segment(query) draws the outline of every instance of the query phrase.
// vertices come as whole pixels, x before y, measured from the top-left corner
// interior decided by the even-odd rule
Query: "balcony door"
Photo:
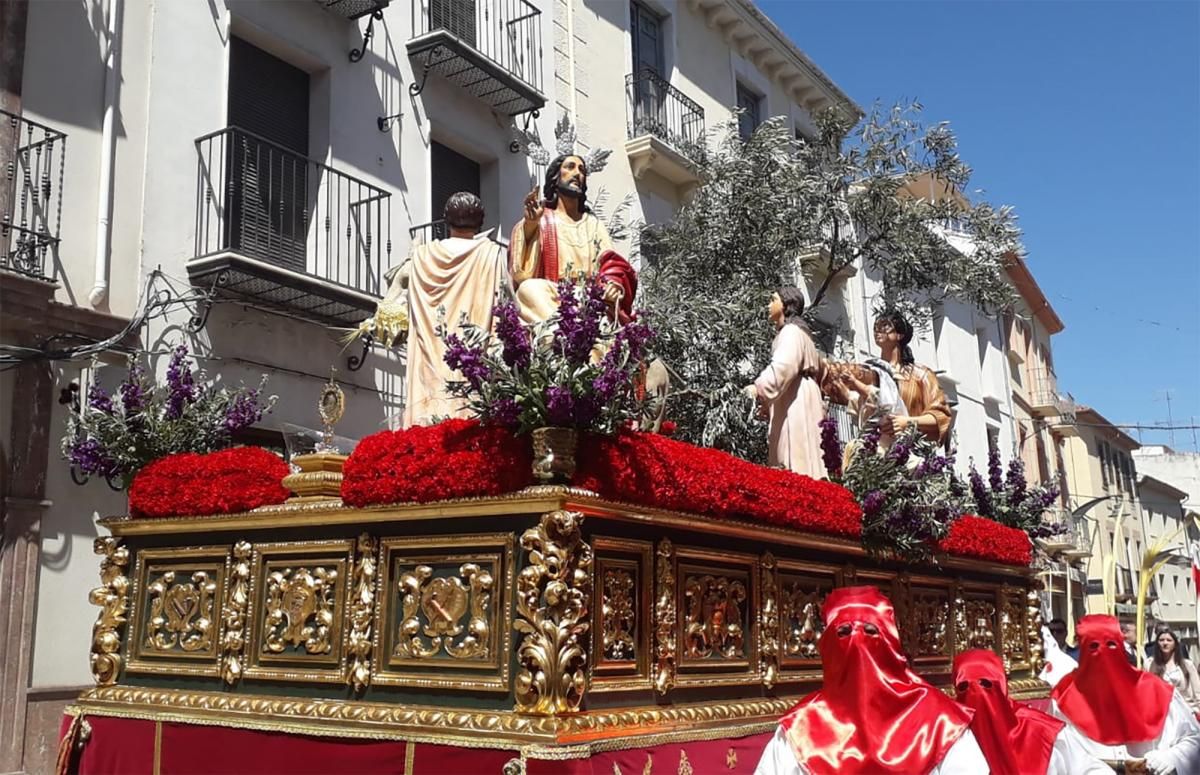
[[[431,144],[431,175],[430,218],[434,223],[427,239],[442,239],[448,237],[448,226],[442,221],[446,202],[455,193],[462,191],[469,192],[481,197],[481,168],[478,162],[434,140]]]
[[[666,112],[667,84],[663,77],[664,63],[664,47],[661,18],[639,3],[633,1],[630,6],[632,57],[632,84],[633,136],[649,134],[665,137],[668,127]]]
[[[301,272],[306,271],[309,183],[309,74],[237,37],[230,40],[230,68],[228,98],[227,170],[229,195],[228,210],[228,244],[236,252]]]

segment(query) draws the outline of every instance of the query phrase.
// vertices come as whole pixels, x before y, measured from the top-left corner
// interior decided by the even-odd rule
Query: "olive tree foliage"
[[[926,126],[919,121],[919,104],[874,109],[855,125],[833,110],[816,116],[817,134],[810,140],[796,140],[782,118],[765,122],[744,142],[734,120],[717,130],[713,149],[698,163],[699,185],[671,222],[644,227],[640,236],[644,308],[652,310],[658,335],[654,349],[674,373],[668,412],[683,440],[721,448],[757,462],[766,460],[766,429],[743,390],[769,361],[774,330],[766,318],[771,289],[811,280],[812,302],[805,316],[813,321],[837,280],[854,266],[881,278],[884,290],[875,310],[900,308],[917,324],[929,318],[931,305],[951,297],[993,312],[1009,307],[1014,299],[1003,269],[1006,254],[1018,249],[1019,234],[1012,211],[965,197],[971,169],[957,155],[955,138],[946,123]],[[957,249],[946,237],[945,225],[951,220],[971,237]],[[945,195],[934,197],[913,195],[919,183],[933,181]]]

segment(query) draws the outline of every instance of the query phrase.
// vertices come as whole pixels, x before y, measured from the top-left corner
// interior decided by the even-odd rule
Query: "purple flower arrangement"
[[[63,457],[81,474],[103,478],[115,484],[117,480],[128,482],[136,472],[155,459],[179,452],[210,452],[231,446],[234,434],[260,421],[273,408],[275,397],[263,397],[266,377],[256,390],[243,387],[233,390],[209,384],[203,374],[194,371],[186,345],[179,345],[172,350],[163,385],[156,385],[139,364],[132,363],[125,379],[112,395],[95,383],[88,388],[86,402],[70,415],[62,446]]]
[[[828,414],[819,422],[820,432],[820,441],[824,466],[829,477],[833,480],[840,480],[842,473],[843,448],[838,436],[837,420],[832,414]]]
[[[515,302],[505,301],[494,308],[491,332],[466,322],[452,332],[443,325],[439,333],[446,346],[444,361],[462,377],[446,386],[449,393],[464,400],[473,414],[485,422],[506,426],[523,433],[541,427],[566,427],[609,434],[640,418],[641,408],[636,389],[637,378],[654,331],[637,316],[621,327],[608,320],[601,287],[593,282],[574,283],[566,279],[558,283],[559,310],[551,320],[530,327],[522,323]]]
[[[986,517],[1005,525],[1026,531],[1033,538],[1043,538],[1058,534],[1066,529],[1064,525],[1047,522],[1045,516],[1059,498],[1059,488],[1053,484],[1031,488],[1027,481],[1023,462],[1019,459],[1011,459],[1005,471],[998,450],[989,451],[987,484],[972,463],[968,478],[976,515]]]
[[[913,562],[930,562],[937,543],[948,534],[951,522],[965,512],[964,498],[955,489],[953,458],[945,455],[913,427],[899,435],[887,449],[880,449],[880,435],[876,429],[863,434],[840,478],[840,482],[854,494],[863,510],[863,543],[867,549],[878,556]],[[822,424],[822,439],[828,467],[833,446],[824,442],[830,424],[827,418]]]

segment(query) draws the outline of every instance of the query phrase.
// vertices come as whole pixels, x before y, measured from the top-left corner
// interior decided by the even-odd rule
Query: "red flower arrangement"
[[[941,551],[951,555],[977,558],[1011,565],[1028,566],[1032,560],[1032,544],[1026,532],[1017,528],[1012,528],[982,517],[971,515],[963,515],[952,523],[948,535],[938,544]]]
[[[477,420],[449,420],[429,427],[415,426],[404,430],[379,432],[361,440],[343,466],[342,497],[346,505],[360,507],[375,504],[425,502],[457,498],[497,495],[515,491],[532,484],[532,453],[528,438],[515,436],[507,428],[481,425]]]
[[[862,511],[848,490],[840,485],[754,464],[715,449],[699,447],[656,434],[627,432],[610,437],[594,435],[584,437],[577,454],[578,467],[573,484],[593,491],[609,499],[672,510],[704,514],[724,518],[741,517],[809,531],[851,537],[860,536]]]
[[[289,467],[278,455],[259,447],[239,447],[205,454],[182,453],[165,456],[148,464],[136,474],[129,488],[129,506],[134,517],[162,517],[237,513],[266,505],[283,503],[291,493],[280,483],[289,472]]]

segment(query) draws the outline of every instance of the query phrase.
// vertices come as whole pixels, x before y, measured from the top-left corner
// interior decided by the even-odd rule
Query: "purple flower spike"
[[[517,307],[514,303],[508,302],[496,306],[493,311],[495,319],[495,332],[503,347],[503,359],[510,368],[524,369],[528,367],[531,359],[531,346],[529,334],[520,319]]]
[[[168,367],[166,378],[168,389],[168,395],[165,415],[167,419],[177,419],[182,416],[185,406],[195,402],[197,394],[192,372],[187,362],[188,348],[184,345],[178,345],[173,352]]]
[[[92,409],[111,416],[114,412],[114,408],[111,396],[98,385],[93,383],[90,387],[88,393],[88,406]]]

